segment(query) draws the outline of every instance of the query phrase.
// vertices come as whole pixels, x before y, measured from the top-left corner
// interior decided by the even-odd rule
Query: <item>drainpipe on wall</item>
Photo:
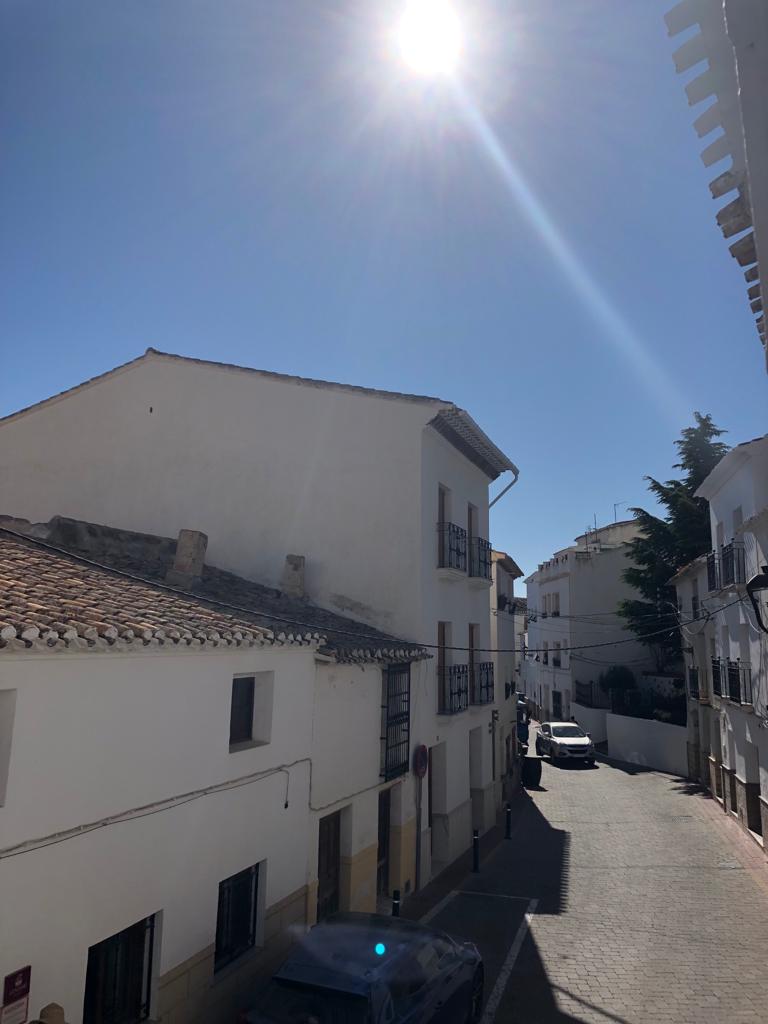
[[[516,484],[519,478],[519,469],[512,464],[511,472],[512,471],[514,475],[513,480],[506,486],[502,490],[489,504],[489,510]]]

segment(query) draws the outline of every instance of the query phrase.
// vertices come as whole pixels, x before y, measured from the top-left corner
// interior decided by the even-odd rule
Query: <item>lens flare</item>
[[[377,956],[383,956],[386,951],[386,946],[380,942],[375,945],[374,949]]]

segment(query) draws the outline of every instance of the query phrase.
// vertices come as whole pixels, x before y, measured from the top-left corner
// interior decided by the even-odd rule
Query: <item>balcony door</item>
[[[320,819],[319,826],[318,861],[318,895],[317,920],[320,921],[339,910],[340,900],[340,850],[341,828],[341,813],[340,811]]]

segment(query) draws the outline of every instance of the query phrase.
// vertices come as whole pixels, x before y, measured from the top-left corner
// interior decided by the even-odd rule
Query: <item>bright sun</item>
[[[454,71],[460,58],[462,47],[462,31],[460,22],[451,4],[446,0],[409,0],[397,28],[397,44],[403,60],[416,73],[427,76],[447,75]]]

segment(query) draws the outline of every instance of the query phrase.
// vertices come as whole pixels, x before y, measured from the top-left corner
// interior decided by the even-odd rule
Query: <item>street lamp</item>
[[[759,627],[764,633],[768,633],[768,629],[763,621],[760,609],[760,603],[757,594],[762,591],[768,590],[768,566],[762,565],[761,572],[754,575],[746,584],[746,590],[752,604]]]

